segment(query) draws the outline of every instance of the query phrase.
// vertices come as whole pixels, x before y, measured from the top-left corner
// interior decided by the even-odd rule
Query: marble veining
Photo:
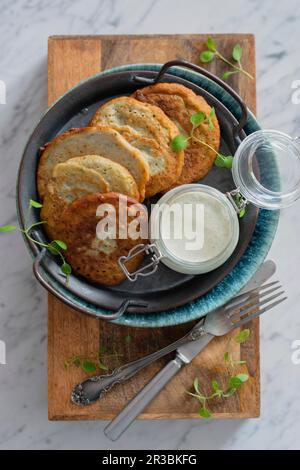
[[[300,406],[298,398],[300,365],[293,365],[291,358],[291,345],[293,340],[300,339],[299,294],[299,274],[300,252],[298,243],[300,227],[299,203],[282,212],[279,228],[270,255],[278,265],[278,276],[289,294],[288,302],[261,320],[261,354],[262,412],[260,420],[206,422],[194,421],[176,421],[136,422],[117,443],[110,443],[102,433],[104,422],[47,422],[46,324],[46,296],[44,291],[35,281],[31,273],[31,261],[18,234],[0,235],[0,339],[7,343],[7,366],[0,365],[0,449],[7,449],[184,449],[299,449],[300,417]],[[29,134],[47,105],[46,71],[47,36],[57,34],[115,34],[229,32],[252,32],[256,35],[257,49],[258,120],[264,128],[275,128],[294,135],[299,134],[300,105],[291,104],[292,82],[300,78],[299,46],[300,34],[300,3],[296,0],[281,2],[252,0],[199,2],[195,0],[89,0],[87,5],[79,0],[18,0],[11,2],[0,1],[1,21],[0,38],[1,44],[0,77],[7,85],[7,105],[0,104],[0,138],[1,158],[0,189],[1,195],[0,224],[15,223],[15,179],[20,156]]]

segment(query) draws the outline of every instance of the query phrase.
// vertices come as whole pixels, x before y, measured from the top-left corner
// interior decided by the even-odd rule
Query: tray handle
[[[193,70],[205,76],[211,80],[216,83],[221,87],[237,101],[241,109],[241,116],[238,125],[234,126],[233,131],[233,135],[236,137],[243,128],[247,122],[248,114],[247,106],[241,98],[229,85],[219,78],[207,70],[201,67],[184,60],[173,60],[164,64],[161,68],[157,75],[153,78],[149,79],[149,78],[136,75],[134,76],[134,80],[145,85],[152,85],[160,81],[170,68],[174,66],[177,66]]]
[[[129,307],[146,307],[147,305],[142,302],[137,302],[133,300],[129,299],[125,299],[121,304],[118,310],[111,314],[105,314],[97,313],[91,308],[85,307],[84,311],[74,306],[72,302],[66,298],[51,285],[45,276],[41,268],[42,263],[47,255],[47,251],[45,247],[41,251],[35,246],[35,251],[37,255],[34,261],[33,266],[33,271],[34,275],[38,281],[46,290],[68,306],[79,311],[90,315],[96,318],[108,321],[112,321],[117,319],[121,317],[126,312]]]

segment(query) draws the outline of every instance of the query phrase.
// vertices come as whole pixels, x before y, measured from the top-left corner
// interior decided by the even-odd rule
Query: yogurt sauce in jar
[[[215,269],[226,261],[235,249],[239,236],[239,225],[237,215],[232,205],[225,195],[213,188],[199,184],[191,184],[181,186],[170,191],[159,200],[151,216],[151,234],[162,255],[161,261],[172,269],[182,273],[191,274],[198,274],[208,272]]]

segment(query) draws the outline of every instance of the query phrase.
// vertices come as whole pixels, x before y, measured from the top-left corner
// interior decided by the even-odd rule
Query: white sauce
[[[222,202],[212,195],[199,191],[189,191],[175,196],[162,211],[160,229],[161,237],[166,248],[176,257],[184,261],[193,262],[202,262],[210,260],[216,257],[222,253],[228,245],[233,236],[232,229],[233,231],[228,209]]]

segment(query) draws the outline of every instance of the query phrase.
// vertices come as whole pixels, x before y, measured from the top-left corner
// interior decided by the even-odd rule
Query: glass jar
[[[247,204],[251,203],[260,208],[271,210],[276,210],[291,206],[300,196],[300,150],[298,137],[294,139],[282,132],[271,130],[261,130],[251,134],[244,139],[239,146],[234,156],[232,170],[232,175],[236,188],[225,195],[218,190],[209,186],[200,184],[190,184],[177,187],[166,193],[156,204],[150,216],[150,233],[151,245],[139,245],[133,248],[127,256],[119,258],[119,264],[129,280],[135,281],[138,276],[146,276],[154,273],[160,261],[177,272],[188,274],[202,274],[213,270],[221,265],[231,256],[238,242],[239,236],[239,215],[244,211]],[[175,237],[166,240],[164,226],[165,216],[168,212],[167,207],[172,208],[181,197],[181,202],[190,200],[204,204],[203,232],[204,238],[202,245],[202,256],[198,248],[197,253],[186,253],[182,247],[182,239],[177,242]],[[126,267],[127,260],[143,250],[149,256],[150,262],[133,273],[129,273]],[[226,239],[223,244],[218,242],[218,247],[211,247],[213,227],[217,236],[222,228],[221,218],[226,226]],[[186,224],[185,217],[177,218],[173,224],[174,231],[180,221]],[[201,215],[200,210],[195,218],[188,218],[188,223],[193,225]],[[205,210],[210,216],[205,220]],[[206,231],[206,225],[211,228]]]
[[[187,184],[175,188],[166,193],[156,204],[151,214],[150,223],[151,242],[155,244],[161,256],[161,261],[170,268],[178,272],[186,274],[199,274],[208,272],[218,267],[225,262],[235,249],[239,238],[239,227],[238,218],[234,208],[229,200],[224,194],[212,187],[200,184]],[[203,231],[203,236],[199,233],[203,246],[201,250],[193,249],[185,251],[183,246],[188,244],[193,245],[193,241],[184,238],[184,216],[186,211],[188,216],[188,203],[184,206],[177,202],[181,200],[190,201],[192,211],[195,219],[197,217],[196,204],[203,205],[204,213],[204,218],[200,209],[199,218],[202,218],[198,232]],[[216,209],[217,219],[221,216],[226,225],[226,238],[220,234],[220,230],[225,231],[217,220],[205,222],[205,206],[210,205]],[[177,242],[172,233],[167,233],[170,217],[168,217],[172,209],[177,207],[181,209],[177,210],[176,226],[179,237]],[[218,225],[218,234],[216,234],[215,239],[211,241],[212,226],[206,233],[204,229],[211,222]],[[201,262],[197,257],[200,252],[201,258]],[[216,239],[218,235],[218,248],[216,245]],[[204,249],[206,253],[206,257],[204,252],[201,256],[201,253]],[[181,227],[178,229],[181,222]],[[206,250],[206,245],[209,245]]]

